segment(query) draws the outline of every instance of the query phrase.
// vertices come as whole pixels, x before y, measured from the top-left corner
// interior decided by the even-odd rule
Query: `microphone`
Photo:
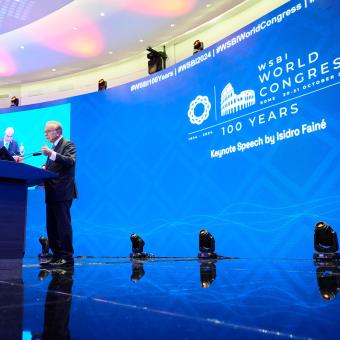
[[[29,158],[31,157],[38,156],[42,155],[42,152],[38,151],[34,152],[33,152],[24,156],[23,155],[23,159]]]
[[[26,159],[31,157],[38,156],[42,155],[42,152],[38,151],[34,152],[27,154],[23,156],[16,156],[18,157],[17,162],[20,162]]]

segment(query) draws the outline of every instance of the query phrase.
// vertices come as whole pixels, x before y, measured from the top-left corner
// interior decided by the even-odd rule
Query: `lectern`
[[[35,167],[26,164],[10,161],[0,160],[0,259],[20,259],[24,256],[25,248],[26,220],[27,192],[27,187],[41,184],[44,180],[57,177],[57,174]]]

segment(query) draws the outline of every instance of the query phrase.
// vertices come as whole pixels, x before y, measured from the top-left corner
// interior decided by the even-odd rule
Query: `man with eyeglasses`
[[[47,233],[49,244],[53,254],[53,258],[40,265],[51,267],[62,267],[73,266],[74,262],[73,257],[73,244],[72,229],[70,209],[74,198],[77,198],[77,192],[75,179],[76,145],[72,142],[62,137],[62,127],[60,123],[56,121],[50,121],[46,123],[44,132],[47,141],[53,143],[52,149],[44,145],[41,150],[44,155],[48,157],[44,168],[49,171],[59,174],[57,178],[45,181],[46,222]]]
[[[13,127],[9,127],[5,129],[4,136],[3,140],[0,141],[0,148],[4,146],[5,146],[11,156],[21,155],[20,154],[19,147],[17,142],[13,139],[14,132],[14,128]]]

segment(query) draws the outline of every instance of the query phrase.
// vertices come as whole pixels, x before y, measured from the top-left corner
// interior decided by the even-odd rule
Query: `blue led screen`
[[[43,107],[34,109],[29,109],[28,111],[14,110],[9,110],[0,115],[0,128],[1,138],[3,138],[4,131],[9,127],[13,127],[14,131],[13,139],[18,143],[18,145],[23,147],[24,157],[24,162],[27,164],[38,167],[45,163],[45,158],[40,156],[34,156],[32,155],[40,151],[43,145],[51,146],[51,144],[46,141],[44,135],[44,127],[46,122],[52,120],[58,120],[63,125],[63,135],[68,139],[70,135],[70,104],[63,104],[61,105],[55,105],[47,107]]]
[[[215,235],[217,253],[224,255],[245,257],[308,258],[312,257],[314,224],[320,220],[325,220],[340,232],[339,206],[340,122],[338,105],[340,65],[340,43],[338,38],[340,5],[333,1],[305,1],[290,2],[198,54],[149,77],[103,92],[80,96],[47,104],[52,106],[68,103],[71,107],[71,138],[77,145],[77,180],[80,197],[72,207],[76,255],[128,255],[130,251],[129,234],[138,232],[146,242],[146,251],[162,256],[175,255],[195,256],[198,251],[198,231],[205,227]],[[35,255],[39,250],[37,237],[44,232],[43,191],[30,191],[28,211],[27,255]]]

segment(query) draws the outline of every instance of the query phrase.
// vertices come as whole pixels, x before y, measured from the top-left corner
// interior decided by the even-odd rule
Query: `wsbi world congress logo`
[[[242,112],[244,110],[256,104],[256,100],[255,91],[251,89],[244,90],[237,94],[229,81],[220,94],[220,113],[218,118],[215,112],[215,120],[221,118],[224,120],[229,119],[231,115]],[[209,118],[211,109],[212,108],[211,101],[208,96],[198,95],[195,99],[191,101],[187,114],[191,125],[196,126],[201,126]],[[191,133],[189,139],[190,140],[196,139],[200,136]],[[201,136],[205,136],[212,133],[212,131],[205,131]],[[235,129],[239,128],[235,125]],[[200,132],[200,130],[195,132]]]
[[[235,113],[256,104],[255,91],[251,90],[245,90],[238,94],[236,94],[233,87],[231,83],[228,83],[223,90],[221,94],[221,117]],[[188,114],[189,119],[191,124],[200,125],[209,118],[211,106],[210,99],[206,96],[199,95],[191,102],[189,107]],[[204,110],[202,114],[196,115],[196,109],[199,105],[203,105]]]

